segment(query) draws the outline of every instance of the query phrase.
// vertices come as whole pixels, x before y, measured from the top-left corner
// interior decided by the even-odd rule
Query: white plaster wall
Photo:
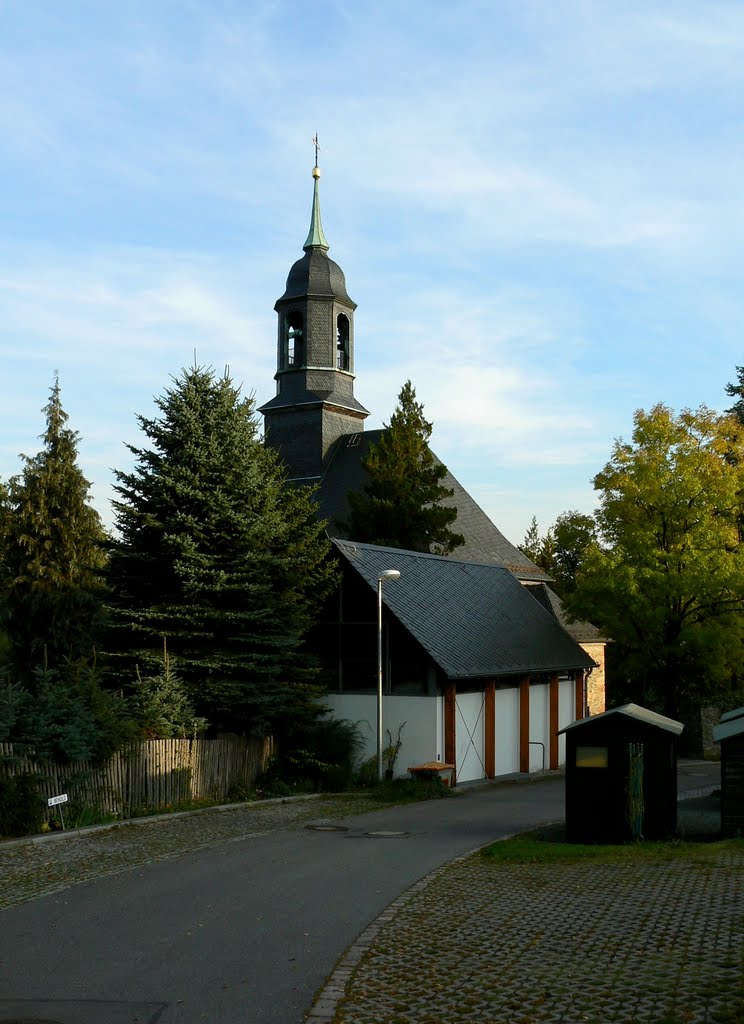
[[[456,758],[457,782],[463,782],[485,778],[484,753],[485,728],[484,723],[484,692],[457,694],[456,731]]]
[[[544,766],[549,768],[550,735],[549,690],[549,684],[536,684],[529,687],[530,729],[529,739],[544,744]],[[536,745],[530,745],[529,764],[530,772],[543,770],[543,748]]]
[[[395,776],[407,776],[407,767],[433,760],[442,751],[441,730],[437,728],[442,715],[439,706],[441,699],[435,696],[407,696],[385,695],[383,702],[383,744],[388,747],[389,740],[386,730],[390,730],[394,743],[397,739],[399,725],[406,723],[401,732],[402,746],[397,758],[395,769]],[[347,719],[358,725],[364,742],[364,747],[360,757],[360,763],[377,754],[377,700],[375,695],[365,694],[326,694],[325,702],[331,707],[334,718]]]
[[[506,689],[497,689],[495,694],[495,776],[515,773],[519,771],[519,688],[508,688]]]
[[[575,720],[575,680],[559,680],[558,721],[559,731]],[[560,765],[565,765],[566,757],[566,735],[560,735],[558,752]]]

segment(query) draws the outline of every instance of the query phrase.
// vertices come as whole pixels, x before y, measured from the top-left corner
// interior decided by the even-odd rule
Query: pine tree
[[[252,398],[243,398],[227,372],[217,379],[211,369],[195,367],[184,371],[156,402],[159,417],[138,419],[151,447],[130,448],[136,459],[134,471],[118,473],[116,515],[119,537],[113,546],[109,567],[114,627],[111,649],[121,663],[120,673],[131,681],[137,664],[144,675],[158,670],[164,637],[173,667],[185,683],[197,714],[206,717],[212,728],[264,733],[308,706],[310,677],[301,645],[315,613],[336,583],[335,570],[327,557],[329,545],[310,490],[288,487],[276,454],[260,442]]]
[[[363,464],[369,479],[362,493],[350,493],[349,500],[351,514],[345,530],[353,540],[407,550],[447,554],[464,543],[464,538],[450,529],[457,516],[456,508],[442,503],[455,493],[441,483],[447,472],[446,467],[435,459],[428,446],[433,425],[424,418],[422,403],[416,401],[416,393],[409,379],[399,394],[399,403],[378,443],[371,446]]]
[[[34,457],[23,456],[23,472],[9,481],[0,498],[0,554],[2,627],[7,634],[8,654],[15,677],[28,685],[33,670],[43,662],[56,669],[77,659],[90,657],[101,621],[102,597],[101,569],[104,563],[105,534],[98,514],[88,503],[89,485],[77,463],[79,435],[67,426],[68,417],[62,407],[59,382],[56,378],[45,410],[46,422],[42,450]]]

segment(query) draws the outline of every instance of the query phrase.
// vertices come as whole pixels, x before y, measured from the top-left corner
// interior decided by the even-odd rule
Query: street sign
[[[69,799],[68,794],[63,794],[48,798],[47,802],[49,807],[68,802]]]

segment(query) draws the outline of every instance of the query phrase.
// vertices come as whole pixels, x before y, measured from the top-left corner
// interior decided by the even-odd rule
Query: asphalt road
[[[0,917],[0,1024],[22,1020],[58,1024],[268,1024],[299,1024],[337,959],[371,921],[408,886],[441,864],[480,845],[529,826],[563,817],[563,779],[549,778],[541,781],[474,788],[455,799],[401,806],[344,820],[345,833],[297,828],[225,844],[88,883],[8,909]],[[398,836],[369,836],[369,832],[403,832]]]

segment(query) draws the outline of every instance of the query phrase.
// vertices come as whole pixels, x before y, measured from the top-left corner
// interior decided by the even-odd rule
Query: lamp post
[[[400,571],[395,569],[389,569],[381,572],[377,578],[378,632],[377,659],[378,678],[377,683],[377,767],[378,781],[382,781],[383,777],[383,655],[382,632],[382,588],[383,580],[397,580],[400,576]]]

